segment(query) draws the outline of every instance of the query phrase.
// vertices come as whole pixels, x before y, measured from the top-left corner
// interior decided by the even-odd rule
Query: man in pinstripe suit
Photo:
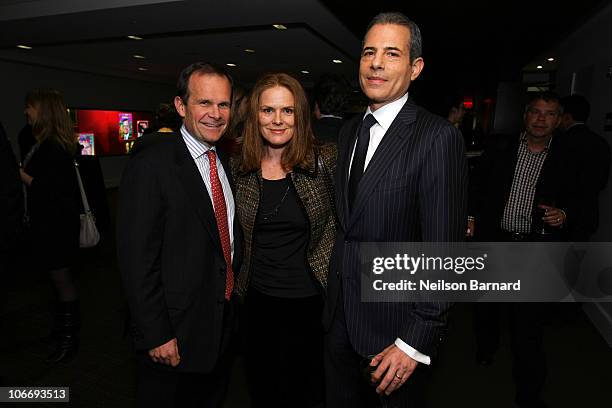
[[[339,136],[339,158],[336,182],[338,212],[340,227],[331,260],[327,303],[325,308],[327,401],[328,407],[369,407],[381,404],[396,407],[415,407],[423,405],[423,380],[444,334],[449,303],[361,303],[359,254],[361,242],[380,242],[457,241],[462,239],[466,217],[467,170],[462,136],[449,122],[416,106],[408,97],[409,83],[418,77],[424,64],[421,54],[421,37],[417,25],[400,13],[381,13],[372,20],[364,39],[359,71],[360,85],[370,101],[364,117],[356,117],[344,126]],[[360,368],[369,356],[374,356],[371,362],[373,387],[364,381]]]

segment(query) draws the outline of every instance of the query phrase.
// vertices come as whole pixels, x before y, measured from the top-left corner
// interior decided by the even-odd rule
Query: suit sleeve
[[[117,244],[118,258],[122,279],[130,310],[135,340],[137,347],[148,350],[163,344],[175,337],[168,314],[163,287],[160,262],[164,228],[164,214],[162,193],[154,166],[142,156],[136,156],[131,158],[121,180],[117,225]]]
[[[419,190],[420,221],[422,228],[422,239],[426,242],[451,242],[462,241],[465,235],[467,200],[467,166],[464,149],[464,142],[459,132],[454,127],[448,126],[441,129],[425,159]],[[421,353],[430,356],[435,355],[437,347],[444,336],[446,329],[448,311],[452,304],[448,302],[422,302],[414,304],[410,321],[404,332],[406,333],[402,340]]]
[[[420,182],[419,199],[419,206],[421,210],[422,240],[426,242],[450,242],[463,241],[465,232],[467,200],[467,166],[463,141],[458,131],[453,127],[448,126],[442,129],[424,162],[424,167]]]

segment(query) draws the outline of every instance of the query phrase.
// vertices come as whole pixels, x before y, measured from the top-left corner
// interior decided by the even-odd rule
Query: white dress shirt
[[[212,204],[213,200],[210,178],[210,165],[208,157],[206,153],[211,149],[216,152],[215,147],[192,136],[183,125],[180,130],[182,136],[203,180]],[[221,162],[217,153],[216,157],[217,171],[222,187],[226,205],[231,248],[231,255],[233,260],[234,252],[234,238],[233,223],[235,211],[235,206],[230,184]]]
[[[365,160],[364,169],[364,173],[375,152],[382,140],[385,134],[408,99],[408,92],[399,99],[383,106],[373,112],[369,106],[366,110],[363,116],[365,118],[368,114],[372,114],[377,122],[370,129],[370,136],[368,148]],[[352,162],[357,141],[356,139],[351,158],[351,162],[349,168],[349,176],[351,171]]]
[[[397,116],[408,99],[408,92],[399,99],[383,106],[373,112],[369,106],[364,114],[364,118],[369,114],[373,115],[377,122],[370,129],[370,138],[364,166],[364,172],[390,126]],[[401,339],[397,338],[394,343],[397,347],[413,359],[419,362],[427,365],[431,365],[431,358],[415,349],[406,343]],[[355,141],[348,174],[350,175],[350,171],[357,141]]]

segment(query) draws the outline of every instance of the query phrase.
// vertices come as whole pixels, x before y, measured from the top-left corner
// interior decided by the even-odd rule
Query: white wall
[[[558,74],[557,91],[562,95],[570,93],[569,85],[575,72],[575,92],[584,95],[591,102],[591,114],[587,124],[596,132],[601,135],[612,145],[612,131],[604,131],[604,120],[606,112],[612,112],[612,79],[607,78],[608,67],[612,67],[612,3],[567,38],[557,47]],[[600,197],[600,226],[593,239],[599,241],[612,242],[612,176],[610,181]],[[586,309],[594,323],[612,347],[612,303],[600,304],[588,305]]]
[[[67,105],[73,107],[120,110],[141,110],[154,111],[159,102],[170,101],[176,89],[171,85],[100,75],[5,61],[0,61],[0,118],[17,153],[18,151],[16,138],[19,131],[25,123],[23,112],[25,95],[28,90],[40,87],[48,87],[60,89],[64,92]],[[127,156],[100,158],[107,187],[117,187]]]

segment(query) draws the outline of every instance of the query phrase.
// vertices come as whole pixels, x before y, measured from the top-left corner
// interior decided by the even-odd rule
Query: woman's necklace
[[[286,199],[290,188],[290,184],[287,180],[287,187],[279,203],[276,204],[274,208],[270,211],[266,212],[262,212],[261,216],[264,221],[268,221],[273,218],[277,215],[280,209],[280,208]],[[263,202],[264,190],[262,185],[261,200],[261,202]]]

